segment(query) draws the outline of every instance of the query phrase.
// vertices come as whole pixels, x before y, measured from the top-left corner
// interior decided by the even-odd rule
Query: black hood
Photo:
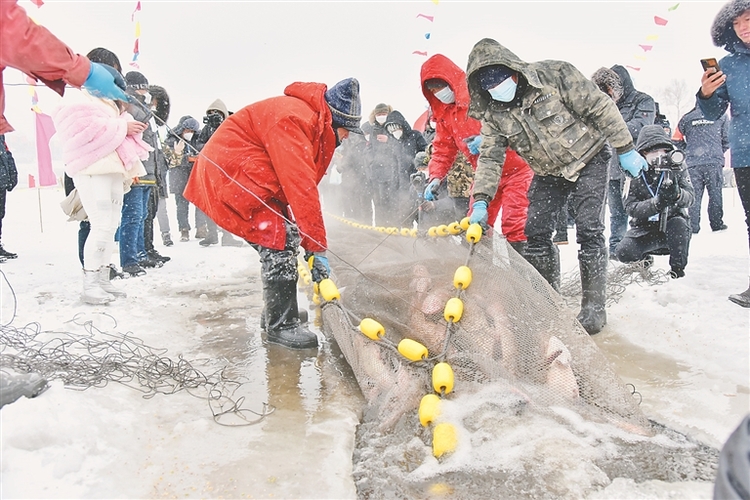
[[[386,125],[390,123],[394,123],[400,125],[403,130],[404,134],[406,134],[411,131],[411,127],[404,117],[400,112],[396,111],[392,111],[392,112],[388,114],[385,124]]]
[[[623,89],[621,99],[627,98],[631,93],[635,91],[634,85],[627,69],[620,65],[615,65],[610,68],[618,75]]]
[[[723,6],[717,14],[713,22],[711,29],[711,37],[715,46],[722,47],[729,52],[734,53],[737,49],[737,44],[744,45],[739,39],[733,29],[733,20],[742,13],[750,8],[750,0],[733,0]]]
[[[661,125],[645,125],[640,132],[635,147],[638,152],[654,148],[656,146],[664,146],[669,150],[675,149],[673,144],[664,129]]]

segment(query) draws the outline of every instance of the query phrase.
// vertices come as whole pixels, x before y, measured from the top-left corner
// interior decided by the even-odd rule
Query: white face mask
[[[370,134],[365,134],[364,136],[366,141],[368,141],[369,143],[370,138]]]
[[[435,93],[434,96],[439,100],[445,104],[451,104],[455,102],[455,95],[453,91],[447,86]]]
[[[187,141],[189,141],[193,138],[194,134],[193,132],[187,132],[183,134],[183,138]]]
[[[513,78],[509,77],[494,88],[488,90],[489,94],[494,100],[502,102],[509,102],[513,100],[516,93],[517,85]]]
[[[430,127],[433,129],[437,128],[436,127],[436,123],[437,122],[433,121],[428,122],[430,123]]]
[[[378,123],[382,125],[383,124],[384,124],[387,118],[387,115],[377,115],[375,118]]]
[[[392,135],[398,140],[402,137],[403,133],[403,130],[399,129],[392,132]]]

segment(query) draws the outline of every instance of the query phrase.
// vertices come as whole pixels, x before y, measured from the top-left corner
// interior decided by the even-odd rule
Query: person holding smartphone
[[[717,65],[707,64],[701,79],[701,87],[697,94],[697,105],[708,120],[718,120],[730,107],[730,135],[731,163],[735,176],[738,192],[744,208],[748,233],[748,241],[750,247],[750,93],[748,89],[750,85],[750,0],[733,0],[722,7],[715,18],[711,30],[713,44],[730,52]],[[728,296],[730,300],[743,307],[750,308],[750,286],[744,292]]]

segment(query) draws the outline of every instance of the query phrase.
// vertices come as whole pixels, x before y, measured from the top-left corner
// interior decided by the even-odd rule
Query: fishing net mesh
[[[616,423],[624,428],[647,429],[649,424],[628,387],[621,381],[589,335],[575,319],[575,311],[502,237],[485,235],[478,244],[470,245],[463,234],[440,237],[411,237],[380,232],[337,219],[327,220],[331,266],[342,298],[322,305],[322,329],[327,336],[334,338],[353,371],[367,403],[366,418],[377,419],[380,431],[390,430],[405,414],[417,411],[422,396],[436,392],[432,385],[432,368],[438,361],[450,364],[455,376],[455,388],[447,397],[475,392],[488,383],[500,383],[519,391],[536,408],[569,407],[589,419]],[[428,358],[410,362],[394,348],[407,337],[428,348]],[[385,340],[369,340],[358,328],[361,318],[371,318],[384,325]],[[444,319],[444,306],[453,296],[462,299],[464,312],[457,323]],[[456,269],[466,264],[472,271],[473,280],[465,290],[458,290],[453,283]]]

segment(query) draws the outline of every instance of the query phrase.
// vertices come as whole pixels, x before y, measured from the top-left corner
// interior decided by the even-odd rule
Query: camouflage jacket
[[[482,121],[482,140],[475,178],[474,194],[480,193],[491,198],[497,187],[508,146],[516,151],[530,166],[536,174],[560,176],[575,182],[580,171],[604,146],[607,141],[621,154],[633,149],[632,137],[615,103],[572,65],[563,61],[524,62],[508,49],[491,39],[483,39],[474,46],[468,60],[467,77],[471,101],[468,115]],[[477,75],[479,69],[493,65],[504,65],[520,73],[517,97],[508,104],[493,100],[488,93],[479,86]]]
[[[447,186],[449,197],[453,198],[466,197],[470,196],[474,173],[473,169],[470,163],[463,153],[459,151],[453,164],[447,174]]]

